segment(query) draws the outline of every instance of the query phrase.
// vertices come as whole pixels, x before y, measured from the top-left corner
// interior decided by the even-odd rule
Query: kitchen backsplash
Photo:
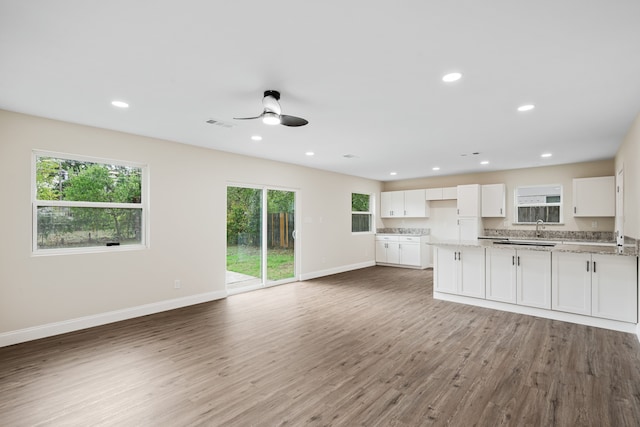
[[[541,230],[539,238],[550,240],[568,240],[587,241],[598,242],[615,243],[615,237],[614,232],[600,231],[575,231],[553,230]],[[496,229],[488,229],[484,228],[484,236],[491,237],[511,237],[529,239],[536,238],[536,230],[518,230]]]
[[[398,234],[419,235],[430,235],[430,228],[379,228],[375,231],[379,234]]]

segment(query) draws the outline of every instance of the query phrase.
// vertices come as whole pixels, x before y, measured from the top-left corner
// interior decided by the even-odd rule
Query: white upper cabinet
[[[442,189],[442,199],[445,200],[453,200],[457,199],[457,187],[445,187],[443,188]]]
[[[573,180],[573,213],[575,217],[615,217],[615,176],[604,176],[606,177],[582,178]]]
[[[505,184],[490,184],[490,185],[481,185],[481,217],[506,217],[505,199]]]
[[[429,188],[425,190],[425,197],[427,201],[434,200],[443,200],[443,188]]]
[[[428,205],[425,198],[425,189],[419,189],[417,190],[410,190],[404,191],[404,203],[405,217],[429,217]]]
[[[392,191],[390,192],[381,192],[381,202],[380,206],[381,212],[381,217],[404,217],[404,191]]]
[[[429,208],[425,198],[425,189],[419,189],[417,190],[397,191],[385,192],[381,192],[381,199],[380,210],[382,218],[426,217],[429,217]]]
[[[426,200],[430,201],[431,200],[453,200],[457,199],[457,187],[445,187],[443,188],[429,188],[425,190]]]
[[[468,185],[459,185],[457,188],[457,214],[461,217],[480,217],[480,196],[481,198],[480,189],[480,185],[476,184],[470,184]]]

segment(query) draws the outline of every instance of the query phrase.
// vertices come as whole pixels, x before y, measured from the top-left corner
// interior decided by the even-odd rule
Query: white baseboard
[[[492,309],[556,320],[624,332],[631,333],[637,333],[640,339],[640,325],[625,322],[575,314],[537,308],[482,299],[451,294],[434,291],[433,295],[434,299],[443,300]]]
[[[220,299],[227,297],[227,291],[216,291],[179,298],[118,310],[53,323],[31,327],[10,332],[0,333],[0,347],[2,347],[38,339],[75,331],[120,321],[188,306]]]
[[[359,269],[374,266],[376,265],[375,261],[367,261],[365,262],[342,266],[324,270],[317,271],[300,275],[300,281],[309,280],[320,277],[336,274]]]

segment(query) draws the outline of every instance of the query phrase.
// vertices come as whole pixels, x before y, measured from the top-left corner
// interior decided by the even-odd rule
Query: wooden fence
[[[293,238],[294,224],[294,213],[281,212],[279,213],[270,213],[267,218],[268,224],[268,230],[267,243],[269,248],[293,248],[294,246]]]

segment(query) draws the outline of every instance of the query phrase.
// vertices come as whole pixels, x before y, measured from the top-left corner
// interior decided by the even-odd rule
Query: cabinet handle
[[[460,262],[461,258],[461,252],[458,252],[458,259]]]
[[[593,261],[593,273],[596,273],[596,263],[597,262]]]
[[[458,216],[460,211],[458,208],[457,211]]]
[[[404,216],[407,216],[407,212],[408,211],[404,210]]]
[[[591,271],[589,270],[589,266],[590,262],[588,261],[586,261],[586,270],[587,272]]]
[[[515,265],[515,256],[512,256],[512,265]]]
[[[517,256],[517,266],[520,266],[520,256]]]
[[[577,207],[574,206],[574,214],[577,213]]]

